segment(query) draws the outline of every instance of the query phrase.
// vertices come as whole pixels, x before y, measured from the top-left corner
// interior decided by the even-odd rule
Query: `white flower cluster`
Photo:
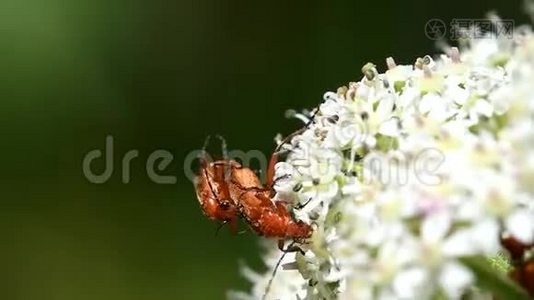
[[[524,242],[534,242],[534,37],[529,28],[517,28],[512,39],[493,36],[473,41],[463,49],[452,48],[435,60],[428,56],[417,59],[413,65],[397,65],[392,58],[386,59],[388,70],[380,74],[372,63],[363,67],[363,80],[324,94],[324,102],[308,117],[313,120],[304,132],[293,138],[290,144],[283,146],[289,152],[286,161],[277,163],[276,177],[285,178],[275,185],[278,198],[304,207],[293,210],[295,218],[314,225],[314,233],[308,244],[304,244],[305,254],[288,254],[283,261],[294,265],[297,270],[278,270],[267,299],[428,299],[439,295],[451,299],[458,299],[476,284],[476,273],[461,261],[465,257],[495,255],[501,248],[500,239],[503,234],[510,234]],[[251,299],[261,298],[273,270],[268,270],[265,274],[247,273],[254,285]],[[273,247],[266,260],[268,266],[273,267],[281,253]]]

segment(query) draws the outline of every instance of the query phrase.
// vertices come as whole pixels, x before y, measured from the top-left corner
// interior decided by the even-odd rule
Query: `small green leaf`
[[[520,300],[524,299],[526,300],[531,299],[525,291],[504,274],[501,273],[493,268],[485,257],[477,256],[473,256],[460,258],[461,262],[468,267],[475,273],[477,280],[477,285],[483,289],[491,292],[500,299],[509,299]]]

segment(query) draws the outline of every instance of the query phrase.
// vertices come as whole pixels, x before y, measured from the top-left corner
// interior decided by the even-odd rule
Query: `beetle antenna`
[[[281,263],[285,257],[286,254],[292,251],[283,251],[283,253],[277,262],[273,270],[270,278],[265,289],[264,296],[263,294],[262,300],[265,300],[269,292],[273,281],[279,267],[280,267]],[[292,247],[296,244],[296,241],[292,241],[288,246],[288,249]]]
[[[305,131],[309,126],[315,122],[315,118],[318,112],[319,112],[319,108],[317,108],[310,114],[310,118],[309,120],[305,125],[305,126],[290,134],[284,138],[280,142],[275,149],[274,153],[275,153],[279,152],[282,146],[288,142],[295,136]]]
[[[221,148],[223,160],[225,161],[229,160],[229,159],[226,140],[220,135],[216,135],[216,138],[220,140],[221,142]],[[224,172],[224,176],[225,182],[230,176],[230,168],[228,164],[225,164],[223,167]]]
[[[225,226],[223,225],[225,225],[229,222],[226,220],[218,224],[217,228],[215,232],[215,236],[217,236],[221,228]]]
[[[216,135],[216,139],[217,138],[221,141],[221,145],[223,158],[225,160],[229,159],[228,158],[227,144],[225,138],[220,135]]]
[[[208,135],[205,140],[203,145],[202,150],[205,151],[210,141],[211,137],[212,136]]]
[[[288,135],[284,138],[282,140],[275,148],[275,149],[271,155],[268,166],[267,171],[267,183],[268,187],[272,189],[274,183],[273,179],[275,172],[275,166],[278,161],[278,156],[281,151],[282,146],[291,141],[293,137],[305,131],[311,124],[315,122],[315,118],[318,112],[319,112],[319,108],[317,108],[310,114],[310,119],[305,126]]]
[[[208,183],[209,188],[217,202],[218,203],[220,204],[221,203],[220,200],[215,192],[215,191],[212,184],[209,175],[208,177],[207,167],[205,167],[203,168],[204,176],[205,176]]]
[[[205,139],[204,143],[201,150],[198,154],[197,157],[199,159],[202,168],[206,168],[209,162],[211,162],[211,157],[207,151],[206,150],[211,138],[211,137],[209,134]]]

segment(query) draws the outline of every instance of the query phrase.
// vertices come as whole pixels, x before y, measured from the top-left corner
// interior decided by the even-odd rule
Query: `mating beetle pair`
[[[272,155],[267,172],[267,183],[264,187],[253,170],[225,157],[221,160],[210,161],[204,150],[200,157],[200,171],[195,180],[195,187],[198,199],[202,210],[208,218],[219,221],[223,224],[228,224],[234,233],[237,229],[237,220],[240,215],[258,235],[279,239],[279,248],[284,251],[294,251],[299,249],[294,247],[283,250],[284,240],[289,239],[301,241],[311,237],[313,227],[301,221],[294,220],[289,212],[285,202],[281,201],[273,201],[274,167],[277,161],[279,146]],[[225,141],[221,138],[223,146],[223,157],[226,150]]]

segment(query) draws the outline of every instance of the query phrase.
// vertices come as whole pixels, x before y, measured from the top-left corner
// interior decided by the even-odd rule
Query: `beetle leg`
[[[303,255],[305,255],[305,254],[304,250],[297,245],[296,246],[296,241],[291,242],[286,249],[285,247],[284,249],[285,240],[283,239],[279,239],[278,242],[278,247],[281,251],[285,253],[292,252],[299,252]]]

